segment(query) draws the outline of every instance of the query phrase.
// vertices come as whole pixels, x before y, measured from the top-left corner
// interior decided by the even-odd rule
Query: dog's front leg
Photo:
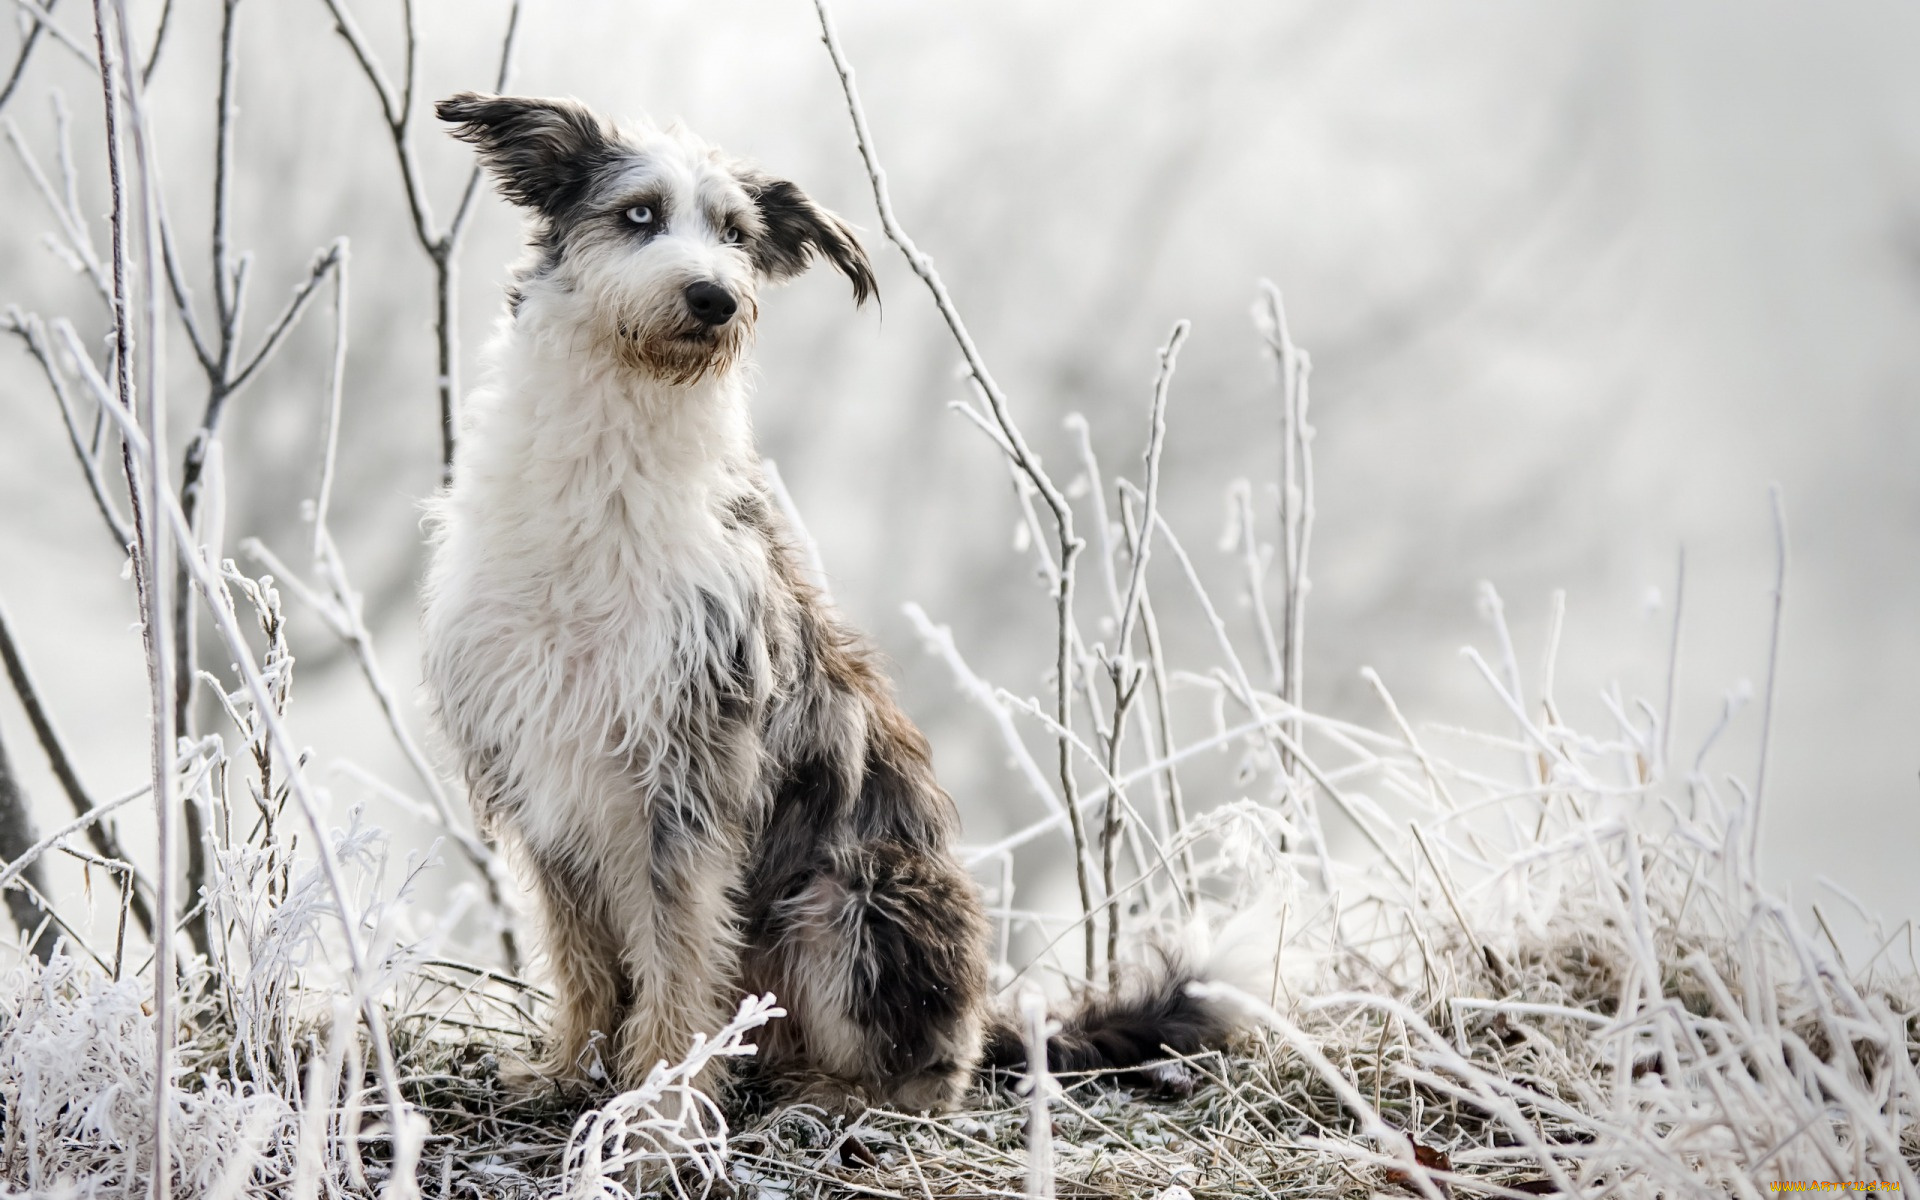
[[[674,789],[648,798],[644,857],[629,864],[619,884],[626,972],[632,999],[616,1041],[617,1079],[623,1087],[637,1086],[659,1062],[676,1063],[686,1056],[696,1035],[714,1036],[732,1017],[741,995],[739,896],[753,822],[750,805],[757,778],[755,749],[742,730],[705,743],[710,755],[683,776]],[[720,1084],[718,1064],[695,1081],[708,1090]]]
[[[612,919],[611,900],[594,862],[584,856],[562,850],[529,853],[537,869],[533,873],[554,993],[555,1014],[531,1074],[514,1073],[525,1086],[541,1081],[563,1085],[591,1083],[596,1064],[610,1071],[615,1065],[607,1052],[627,1010],[630,983],[622,964],[622,939]],[[599,1053],[592,1052],[596,1036],[604,1040]]]

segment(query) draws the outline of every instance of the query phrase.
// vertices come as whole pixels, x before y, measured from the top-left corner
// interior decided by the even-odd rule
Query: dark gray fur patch
[[[591,197],[596,181],[628,152],[604,122],[578,102],[572,100],[493,96],[464,92],[440,101],[435,108],[440,119],[454,124],[453,135],[477,146],[481,161],[493,175],[498,189],[507,200],[564,226]]]
[[[855,942],[861,949],[852,996],[852,1019],[873,1033],[872,1056],[884,1077],[934,1069],[947,1046],[946,1032],[982,999],[987,984],[983,949],[985,928],[971,884],[950,861],[895,843],[870,841],[849,856],[846,884],[859,901],[862,929]]]
[[[846,221],[818,206],[794,184],[750,168],[737,172],[737,177],[759,210],[766,230],[747,247],[759,271],[771,280],[784,280],[804,271],[816,255],[823,257],[850,280],[857,305],[877,296],[877,284],[867,254]]]

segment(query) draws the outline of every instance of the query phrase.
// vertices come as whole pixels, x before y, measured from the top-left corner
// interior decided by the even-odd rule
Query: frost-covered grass
[[[0,975],[0,1190],[17,1195],[143,1196],[159,1171],[175,1194],[216,1197],[733,1195],[795,1197],[1426,1195],[1761,1196],[1771,1180],[1889,1181],[1911,1190],[1920,1153],[1920,972],[1910,943],[1859,912],[1876,950],[1854,962],[1767,890],[1755,867],[1765,760],[1750,787],[1706,769],[1708,747],[1673,747],[1671,674],[1657,703],[1609,701],[1607,728],[1576,730],[1562,721],[1550,663],[1530,695],[1491,588],[1482,597],[1496,653],[1471,659],[1506,717],[1464,739],[1452,713],[1411,721],[1370,672],[1381,705],[1367,725],[1316,712],[1302,679],[1314,507],[1308,365],[1271,287],[1256,310],[1274,364],[1279,514],[1258,515],[1251,483],[1231,489],[1236,525],[1219,561],[1192,554],[1159,512],[1159,481],[1184,322],[1163,347],[1135,479],[1108,477],[1084,421],[1070,421],[1064,483],[1042,466],[938,276],[893,215],[852,78],[821,9],[884,230],[928,286],[975,387],[961,411],[1007,465],[1015,516],[1058,636],[1030,682],[983,680],[935,615],[909,613],[1004,751],[1033,822],[996,843],[965,848],[1001,928],[998,969],[1010,1007],[1038,980],[1060,991],[1115,984],[1162,946],[1217,965],[1220,994],[1249,1018],[1240,1042],[1161,1069],[1148,1095],[1106,1077],[984,1081],[963,1112],[934,1116],[873,1112],[849,1123],[767,1105],[750,1080],[754,1030],[782,1016],[778,997],[744,997],[737,1018],[621,1096],[524,1095],[500,1081],[532,1049],[546,996],[520,972],[500,866],[409,731],[414,718],[389,684],[326,516],[340,433],[348,258],[344,242],[317,260],[282,329],[331,281],[336,335],[307,556],[246,543],[252,575],[224,556],[223,460],[212,415],[199,428],[196,488],[176,494],[154,437],[163,376],[149,360],[95,359],[70,320],[12,312],[9,323],[48,380],[103,518],[131,555],[149,632],[200,628],[168,619],[168,582],[182,584],[218,639],[198,680],[225,720],[166,747],[152,784],[168,836],[200,834],[205,870],[184,899],[160,859],[69,828],[0,870],[16,886],[32,854],[68,854],[91,872],[49,963],[22,955]],[[369,798],[351,806],[327,787],[337,755],[301,743],[282,588],[345,646],[416,779],[357,781]],[[110,307],[121,345],[150,343],[172,304],[129,196],[154,175],[137,85],[108,83],[131,136],[116,144],[114,214],[146,256],[122,278],[89,242],[68,154],[58,188],[33,171],[62,230],[55,240]],[[438,823],[444,835],[427,851],[397,852],[381,828],[399,814]],[[147,646],[157,721],[169,732],[173,661],[163,637]],[[715,1055],[746,1060],[737,1092],[707,1097],[690,1084]],[[1048,870],[1072,882],[1071,910],[1045,913],[1016,903]],[[179,936],[147,941],[124,889],[130,879]]]
[[[1225,922],[1226,934],[1259,931],[1284,939],[1264,995],[1243,995],[1258,1030],[1233,1048],[1184,1062],[1151,1096],[1099,1078],[1067,1079],[1049,1102],[1057,1195],[1344,1195],[1371,1190],[1757,1197],[1772,1179],[1913,1180],[1920,1151],[1920,985],[1904,944],[1851,964],[1756,885],[1739,818],[1704,779],[1639,782],[1634,739],[1584,738],[1552,725],[1534,728],[1550,755],[1549,782],[1500,784],[1421,755],[1412,744],[1370,734],[1365,773],[1383,788],[1426,795],[1417,833],[1392,844],[1411,883],[1377,861],[1335,863],[1335,890],[1324,889],[1316,858],[1282,850],[1297,835],[1276,805],[1226,805],[1194,820],[1199,889],[1221,915],[1265,912],[1276,920]],[[740,1020],[644,1088],[597,1105],[502,1091],[498,1064],[527,1050],[538,995],[524,984],[429,960],[427,942],[389,948],[382,993],[424,1194],[498,1196],[629,1195],[632,1165],[670,1148],[682,1187],[731,1179],[741,1195],[1025,1195],[1028,1162],[1026,1100],[1008,1088],[981,1088],[968,1111],[937,1117],[874,1113],[836,1126],[805,1110],[755,1111],[746,1099],[728,1117],[683,1082],[709,1054],[744,1052],[766,1002],[748,1002]],[[190,977],[168,1099],[175,1180],[186,1195],[379,1195],[391,1181],[392,1131],[351,1007],[338,994],[312,869],[295,867],[277,898],[273,874],[223,874],[222,888],[247,888],[262,916],[229,978]],[[141,1195],[150,1170],[153,1031],[148,974],[120,980],[72,955],[21,963],[0,979],[0,1169],[16,1191]],[[358,920],[370,932],[405,901],[382,897],[378,839],[363,827],[341,830],[337,849],[368,883]],[[1257,966],[1273,961],[1250,946],[1215,948],[1238,963],[1242,987],[1262,987]],[[1148,883],[1149,905],[1175,923],[1178,887]],[[1471,808],[1523,815],[1517,843]]]

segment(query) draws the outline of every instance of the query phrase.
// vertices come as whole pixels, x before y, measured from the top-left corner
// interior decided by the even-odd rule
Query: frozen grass
[[[1639,783],[1632,737],[1586,738],[1552,725],[1537,728],[1562,777],[1544,785],[1503,786],[1374,738],[1370,778],[1436,801],[1399,845],[1415,882],[1403,885],[1369,862],[1337,863],[1337,891],[1319,887],[1317,862],[1279,850],[1287,822],[1267,804],[1234,804],[1199,818],[1191,835],[1209,908],[1277,916],[1248,930],[1285,933],[1278,978],[1249,946],[1225,947],[1262,1027],[1230,1050],[1186,1061],[1155,1094],[1140,1096],[1100,1078],[1065,1078],[1046,1104],[1057,1195],[1346,1195],[1368,1189],[1493,1195],[1760,1196],[1771,1179],[1893,1180],[1910,1189],[1920,1146],[1916,977],[1908,949],[1893,937],[1871,961],[1850,964],[1754,884],[1737,816],[1703,780]],[[497,1064],[527,1051],[534,991],[514,981],[438,962],[416,942],[383,954],[382,992],[403,1094],[421,1121],[419,1186],[430,1196],[629,1196],[634,1163],[671,1148],[688,1192],[721,1175],[748,1196],[1028,1195],[1030,1101],[1008,1089],[981,1089],[966,1112],[935,1118],[876,1112],[839,1127],[805,1111],[736,1111],[734,1124],[683,1085],[707,1054],[741,1052],[767,1008],[751,1001],[733,1027],[640,1089],[594,1108],[502,1092]],[[329,980],[325,905],[310,868],[277,892],[268,856],[227,855],[221,869],[225,911],[258,913],[228,978],[187,980],[170,1106],[175,1180],[188,1195],[373,1195],[388,1182],[392,1140],[363,1041]],[[25,959],[0,979],[0,1097],[7,1113],[0,1170],[20,1192],[140,1195],[149,1172],[152,1089],[148,975],[112,980],[98,966],[64,953],[46,967]],[[371,932],[408,904],[379,887],[379,840],[364,827],[337,835],[337,853],[367,885],[357,924]],[[1440,798],[1524,815],[1527,837],[1499,848],[1493,821],[1475,832]],[[1144,885],[1150,907],[1177,914],[1173,880]]]
[[[1857,913],[1877,950],[1848,963],[1818,910],[1814,930],[1763,887],[1754,862],[1765,788],[1707,772],[1709,749],[1672,746],[1673,670],[1657,705],[1607,695],[1611,727],[1577,731],[1561,721],[1550,659],[1529,696],[1493,589],[1481,595],[1494,654],[1468,658],[1507,715],[1499,728],[1461,737],[1457,721],[1409,722],[1377,676],[1378,720],[1359,726],[1314,712],[1301,680],[1314,504],[1307,355],[1292,342],[1278,290],[1263,290],[1255,318],[1273,356],[1281,504],[1267,535],[1246,482],[1231,487],[1236,524],[1216,561],[1194,556],[1160,514],[1161,449],[1179,421],[1175,327],[1148,393],[1138,481],[1108,476],[1077,417],[1075,479],[1057,483],[1034,452],[939,276],[895,217],[846,57],[819,9],[884,229],[931,292],[976,389],[957,409],[1005,460],[1023,541],[1057,622],[1044,698],[981,678],[936,618],[913,608],[913,620],[1006,752],[1034,823],[993,844],[966,848],[1000,924],[998,973],[1038,1039],[1034,985],[1121,981],[1155,944],[1207,957],[1249,1024],[1239,1043],[1159,1069],[1145,1095],[1104,1076],[984,1082],[963,1112],[936,1117],[874,1112],[846,1124],[801,1107],[769,1111],[752,1087],[710,1098],[690,1084],[712,1056],[751,1058],[754,1029],[781,1016],[777,997],[745,997],[736,1020],[619,1097],[523,1096],[500,1081],[531,1050],[545,995],[520,977],[498,859],[464,822],[389,685],[325,515],[339,430],[349,255],[343,241],[319,257],[249,364],[263,361],[331,280],[335,336],[306,580],[255,542],[256,577],[224,557],[224,465],[212,398],[186,464],[197,486],[176,494],[151,436],[164,414],[156,355],[92,356],[70,320],[11,311],[8,321],[50,386],[105,525],[132,556],[149,632],[177,627],[163,593],[185,588],[218,637],[218,670],[181,678],[164,636],[148,644],[157,720],[154,793],[187,838],[193,895],[177,904],[168,859],[129,861],[103,827],[84,850],[78,821],[0,867],[0,882],[21,886],[36,855],[68,855],[91,874],[49,963],[24,954],[0,976],[0,1188],[10,1195],[628,1197],[641,1194],[803,1197],[1421,1195],[1760,1196],[1771,1180],[1887,1181],[1911,1190],[1920,1153],[1920,975],[1910,936]],[[90,280],[123,345],[146,346],[169,313],[207,366],[221,405],[233,390],[237,258],[216,238],[220,355],[208,355],[172,257],[120,5],[101,0],[97,66],[124,137],[112,140],[116,246],[108,259],[91,246],[65,142],[57,186],[12,137],[55,217],[55,248]],[[287,642],[282,587],[344,644],[417,780],[368,780],[366,802],[348,806],[292,731],[295,654]],[[1012,885],[1038,863],[1071,876],[1078,906],[1065,914],[1020,908]],[[349,17],[340,18],[408,165],[405,116]],[[220,700],[224,724],[180,738],[167,710],[199,688]],[[379,826],[399,812],[445,829],[428,851],[397,855]],[[415,208],[416,233],[446,278],[466,200],[442,242]],[[1176,625],[1210,647],[1197,661],[1171,661],[1165,647]],[[154,944],[140,935],[147,903],[179,936]],[[215,139],[229,154],[232,115],[223,85]],[[1238,575],[1225,604],[1202,582],[1223,568]],[[84,58],[87,45],[54,27],[57,42]]]

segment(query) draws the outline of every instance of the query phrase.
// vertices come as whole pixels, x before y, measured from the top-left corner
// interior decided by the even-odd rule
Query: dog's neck
[[[568,509],[587,510],[617,492],[653,507],[707,502],[738,491],[757,463],[748,406],[750,372],[743,361],[689,383],[666,382],[628,363],[613,346],[589,336],[567,304],[550,305],[531,293],[497,332],[484,357],[492,378],[471,400],[462,422],[469,432],[463,443],[456,491],[474,487],[518,508],[545,502]]]

